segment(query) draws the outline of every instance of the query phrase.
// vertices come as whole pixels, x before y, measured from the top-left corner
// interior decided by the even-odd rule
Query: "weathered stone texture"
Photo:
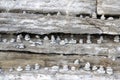
[[[29,33],[42,34],[57,33],[55,32],[60,33],[58,32],[62,33],[66,33],[81,34],[86,34],[84,33],[93,34],[120,34],[120,20],[103,20],[88,18],[82,18],[82,19],[78,17],[72,17],[68,16],[70,17],[64,16],[47,16],[31,14],[23,14],[7,13],[1,13],[0,16],[0,32],[15,33],[25,32]]]
[[[0,0],[0,8],[3,10],[11,11],[12,10],[29,10],[39,12],[37,11],[46,13],[49,12],[58,12],[58,11],[63,13],[72,14],[81,14],[79,13],[84,14],[90,14],[94,12],[95,12],[96,6],[96,0]]]
[[[120,1],[118,0],[97,0],[97,12],[100,16],[102,14],[109,15],[120,15]]]
[[[119,44],[110,43],[98,44],[93,44],[95,43],[91,44],[69,44],[62,46],[64,45],[59,45],[55,44],[57,45],[53,44],[54,45],[50,44],[46,45],[42,45],[34,47],[31,46],[25,42],[24,43],[26,47],[25,49],[20,49],[16,48],[17,43],[12,44],[8,43],[0,43],[1,47],[0,45],[0,50],[3,51],[16,51],[20,52],[18,51],[23,52],[21,51],[27,52],[38,53],[38,54],[40,53],[53,54],[51,53],[56,54],[54,53],[59,54],[81,54],[96,55],[106,55],[111,54],[107,51],[112,48],[116,48],[116,53],[112,55],[117,55],[117,57],[120,53],[120,49]]]

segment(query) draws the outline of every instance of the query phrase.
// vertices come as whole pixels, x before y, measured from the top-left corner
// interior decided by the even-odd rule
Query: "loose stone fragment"
[[[18,72],[23,71],[23,68],[20,66],[19,65],[17,69],[16,69]]]
[[[25,66],[25,70],[28,71],[32,70],[31,69],[31,66],[29,64]]]
[[[7,39],[5,39],[1,40],[5,43],[7,42]]]
[[[38,35],[34,36],[38,39],[40,39],[40,36]]]
[[[105,20],[106,19],[104,15],[102,15],[100,19],[103,20]]]
[[[75,71],[76,69],[75,65],[74,67],[73,65],[71,68],[72,71]]]
[[[105,70],[104,70],[103,66],[100,66],[98,70],[96,71],[100,74],[105,74]]]
[[[22,42],[22,38],[23,38],[22,34],[21,34],[17,35],[16,43],[17,42]]]
[[[106,73],[110,75],[114,74],[113,73],[113,69],[111,67],[107,67],[106,69]]]
[[[110,17],[106,20],[114,20],[114,18],[112,17]]]
[[[44,44],[48,45],[50,42],[49,37],[47,36],[45,36],[43,42]]]
[[[51,43],[50,41],[51,44],[55,44],[56,42],[55,38],[52,34],[51,39]]]
[[[41,40],[39,35],[34,36],[37,38],[37,42],[36,40],[35,43],[37,45],[42,45],[43,43],[43,41]]]
[[[52,15],[48,13],[47,16],[50,17]]]
[[[83,18],[83,15],[80,15],[80,18]]]
[[[58,11],[57,16],[60,16],[62,14],[59,12]]]
[[[47,67],[45,67],[44,70],[48,71],[50,69]]]
[[[96,19],[97,18],[97,14],[95,13],[96,12],[92,13],[92,18]]]
[[[61,40],[62,39],[58,36],[57,35],[56,41],[58,44]]]
[[[67,38],[64,39],[64,40],[67,45],[69,42]]]
[[[114,42],[119,42],[119,36],[115,36],[114,38]]]
[[[67,43],[63,40],[61,40],[59,44],[61,45],[65,45]]]
[[[90,66],[91,66],[89,62],[87,62],[84,67],[84,70],[89,71],[90,70]]]
[[[31,40],[30,39],[30,35],[28,34],[26,34],[24,39],[27,41]]]
[[[53,72],[59,71],[59,66],[52,66],[51,69]]]
[[[68,65],[63,65],[63,69],[61,70],[65,71],[68,71],[69,70]]]
[[[80,39],[79,42],[81,44],[83,44],[83,39]]]
[[[98,44],[101,44],[102,43],[104,39],[103,40],[103,36],[100,36],[100,37],[97,41]]]
[[[71,35],[71,40],[70,38],[69,44],[76,44],[77,42],[77,41],[73,39],[73,35]]]
[[[26,14],[26,11],[23,11],[23,14]]]
[[[88,34],[86,43],[90,44],[91,42],[92,44],[91,38],[90,34],[89,36]]]
[[[80,63],[80,62],[77,58],[74,62],[74,65],[79,65]]]
[[[97,66],[93,66],[92,69],[94,71],[98,69]]]
[[[39,70],[40,68],[40,66],[37,62],[35,65],[35,70]]]
[[[50,40],[49,39],[48,36],[45,36],[44,39],[46,41]]]
[[[69,44],[76,44],[78,42],[72,38],[69,42]]]

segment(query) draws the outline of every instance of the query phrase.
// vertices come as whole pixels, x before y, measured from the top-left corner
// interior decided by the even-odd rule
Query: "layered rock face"
[[[117,0],[103,0],[105,1],[101,0],[43,0],[45,1],[41,0],[20,0],[22,1],[16,0],[8,0],[10,1],[5,0],[1,0],[0,3],[0,9],[4,11],[11,11],[11,12],[16,10],[19,11],[19,10],[22,11],[26,10],[36,12],[48,13],[49,11],[49,13],[60,12],[64,14],[70,14],[74,15],[79,14],[91,14],[95,12],[100,15],[104,14],[109,15],[120,15],[119,5],[119,1]]]
[[[69,76],[69,69],[73,71],[73,72],[80,69],[84,70],[84,67],[86,70],[84,71],[89,71],[93,73],[95,70],[95,75],[99,73],[106,74],[112,74],[114,79],[117,80],[115,77],[120,70],[120,58],[119,60],[120,54],[120,38],[119,40],[120,34],[120,21],[119,16],[120,18],[119,1],[117,0],[0,0],[0,55],[0,66],[6,70],[8,70],[11,66],[19,71],[25,70],[21,66],[26,67],[24,66],[28,64],[32,65],[38,62],[45,70],[49,71],[47,67],[51,67],[50,72],[53,68],[52,73],[55,71],[58,74],[62,76],[60,70],[55,70],[63,66],[63,73],[67,71]],[[87,62],[93,64],[85,67]],[[113,70],[116,73],[113,76]],[[76,75],[80,73],[75,72]],[[76,58],[75,64],[73,63]],[[93,65],[95,67],[92,69]],[[78,62],[80,59],[80,63]],[[31,66],[27,66],[28,68]]]
[[[120,4],[119,6],[120,2],[117,0],[97,0],[97,12],[100,16],[101,14],[112,15],[120,15],[120,8],[119,10]]]
[[[52,13],[56,12],[60,12],[64,14],[67,14],[65,13],[69,14],[69,13],[73,15],[73,14],[75,15],[80,13],[83,14],[90,14],[94,12],[95,12],[96,4],[96,0],[74,0],[76,1],[72,0],[43,0],[45,1],[41,0],[20,0],[22,1],[16,0],[10,0],[6,2],[6,0],[1,0],[0,2],[0,6],[2,10],[8,10],[10,11],[19,10],[23,11],[21,10],[28,10],[36,12],[48,13],[48,12]]]

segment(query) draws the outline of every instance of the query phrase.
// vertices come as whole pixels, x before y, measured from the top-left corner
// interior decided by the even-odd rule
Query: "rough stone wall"
[[[120,18],[119,20],[120,13],[119,4],[120,4],[118,0],[0,0],[0,33],[4,34],[8,34],[7,38],[12,35],[26,33],[22,35],[28,34],[41,35],[48,35],[52,33],[57,34],[59,33],[64,34],[79,34],[77,35],[84,34],[89,34],[93,35],[96,34],[97,36],[102,35],[112,36],[112,39],[110,38],[111,41],[115,35],[120,35]],[[119,43],[113,43],[112,41],[108,43],[98,44],[94,43],[88,44],[68,44],[64,46],[62,45],[43,45],[35,47],[31,47],[31,46],[26,44],[26,42],[22,42],[26,45],[26,49],[19,49],[15,48],[15,45],[19,43],[9,43],[9,40],[8,43],[0,43],[0,47],[1,53],[3,53],[6,55],[1,56],[1,63],[0,63],[2,66],[6,65],[8,69],[9,67],[10,66],[16,64],[16,66],[20,65],[15,63],[22,62],[18,60],[18,61],[11,63],[15,58],[19,56],[20,59],[22,54],[23,58],[28,58],[32,57],[35,58],[33,53],[40,53],[39,57],[42,54],[50,54],[49,56],[48,55],[46,63],[44,59],[43,61],[43,65],[41,60],[41,65],[47,66],[54,63],[54,59],[56,63],[58,59],[52,57],[53,61],[48,61],[50,60],[48,57],[52,56],[55,56],[55,54],[63,54],[75,55],[80,56],[74,58],[70,57],[70,59],[73,63],[73,59],[77,58],[79,59],[81,55],[85,55],[84,56],[88,55],[92,56],[96,55],[98,56],[103,55],[101,56],[108,57],[109,55],[108,50],[111,49],[115,48],[116,51],[110,52],[113,56],[118,58],[117,62],[113,61],[113,64],[109,64],[109,60],[106,60],[106,65],[107,63],[112,66],[115,62],[115,69],[119,70],[119,57],[120,53],[119,52],[120,50]],[[13,54],[18,54],[16,53],[21,52],[23,53],[19,55],[12,57],[10,57],[14,55],[9,53],[8,54],[9,51],[14,52],[16,52]],[[28,57],[23,56],[24,52],[31,52]],[[103,15],[107,16],[106,17],[102,17],[107,19],[100,19],[102,14]],[[84,62],[90,61],[91,57],[88,58],[90,58],[89,60],[86,56],[87,61],[86,59]],[[101,64],[99,59],[99,61],[98,62],[94,62],[94,64]],[[29,61],[34,61],[38,62],[39,58],[38,60],[32,59]],[[7,59],[12,61],[7,63],[8,62],[3,60]],[[64,55],[65,59],[63,60],[70,60]],[[113,17],[112,19],[108,19],[109,17]],[[25,60],[27,65],[28,61]],[[96,19],[93,15],[95,16],[96,14]],[[115,56],[113,53],[115,52]],[[80,16],[83,15],[83,17]],[[105,62],[104,60],[103,63]],[[34,63],[29,63],[32,64]]]

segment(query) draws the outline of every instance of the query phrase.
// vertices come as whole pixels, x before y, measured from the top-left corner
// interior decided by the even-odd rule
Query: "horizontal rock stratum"
[[[23,11],[25,10],[34,12],[47,13],[61,12],[63,14],[75,15],[80,14],[88,14],[92,15],[91,14],[96,12],[99,15],[103,15],[101,14],[108,15],[120,15],[120,1],[118,0],[0,0],[0,10],[7,11]]]
[[[87,33],[90,34],[111,34],[115,35],[116,34],[120,34],[120,22],[119,18],[118,20],[104,20],[88,18],[83,18],[68,16],[70,17],[64,16],[46,16],[42,15],[28,14],[23,14],[19,13],[21,14],[16,13],[18,14],[12,13],[0,13],[0,32],[13,33],[19,33],[24,32],[38,34],[43,34],[56,33],[54,32],[61,33],[66,33],[83,34]]]
[[[101,15],[101,14],[112,15],[120,15],[120,1],[118,0],[97,0],[97,13]]]
[[[51,13],[58,12],[58,11],[64,14],[67,14],[65,13],[70,14],[68,13],[73,14],[81,14],[79,13],[84,14],[90,14],[94,12],[95,12],[96,6],[96,0],[0,0],[0,6],[1,10],[5,10],[9,11],[16,10],[28,10],[38,12],[46,13],[50,12]]]

